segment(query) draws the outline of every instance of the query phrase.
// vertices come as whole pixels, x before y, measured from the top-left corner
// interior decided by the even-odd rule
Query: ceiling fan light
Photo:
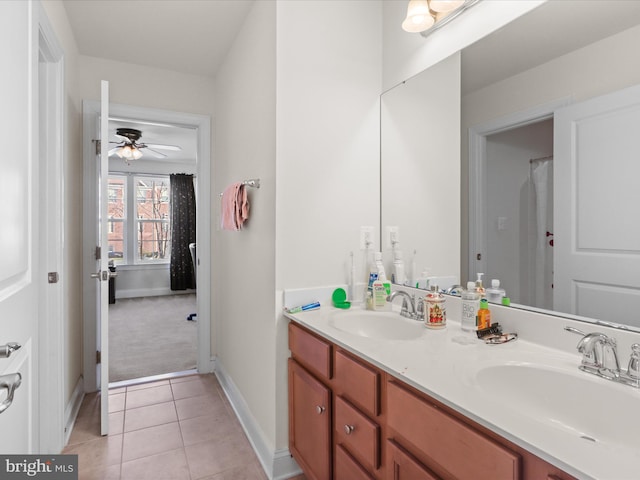
[[[435,20],[430,11],[427,0],[410,0],[407,10],[407,15],[402,24],[402,28],[409,33],[418,33],[426,30],[432,26],[435,22]]]
[[[430,0],[429,5],[432,11],[443,13],[450,12],[457,9],[465,3],[464,0]]]
[[[133,148],[132,151],[132,157],[135,161],[136,160],[140,159],[143,155],[143,154],[140,149],[137,148]]]

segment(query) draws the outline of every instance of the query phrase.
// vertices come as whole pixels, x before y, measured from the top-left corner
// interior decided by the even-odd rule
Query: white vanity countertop
[[[605,480],[640,479],[640,440],[626,448],[624,441],[589,441],[580,436],[589,433],[574,430],[553,417],[553,413],[544,404],[554,397],[555,391],[540,391],[534,403],[541,407],[535,411],[501,398],[494,393],[485,391],[476,378],[476,373],[485,367],[511,365],[543,365],[545,369],[567,372],[594,377],[588,381],[600,382],[603,389],[622,389],[624,395],[636,395],[629,398],[632,406],[637,399],[637,410],[628,412],[632,424],[640,424],[640,389],[617,384],[577,370],[581,356],[558,348],[552,348],[528,341],[521,335],[518,340],[500,345],[487,345],[472,333],[461,331],[459,323],[449,319],[447,328],[440,330],[424,329],[417,338],[409,340],[395,340],[370,338],[350,333],[335,327],[331,317],[342,311],[325,305],[319,310],[285,315],[292,320],[304,326],[438,400],[482,425],[578,478]],[[591,412],[595,418],[602,417],[601,423],[606,424],[609,411],[616,411],[617,405],[604,401],[600,410]],[[633,432],[625,432],[623,437],[640,437],[640,430]],[[561,325],[556,332],[547,332],[551,335],[564,335]],[[621,355],[620,366],[626,366],[626,357]],[[580,396],[576,394],[576,408],[580,408]],[[360,308],[351,308],[352,313],[365,312]],[[569,339],[571,344],[577,343],[578,337]],[[512,388],[522,388],[515,380]],[[512,331],[513,323],[505,331]],[[367,312],[374,316],[378,312]],[[630,429],[635,427],[625,424]]]

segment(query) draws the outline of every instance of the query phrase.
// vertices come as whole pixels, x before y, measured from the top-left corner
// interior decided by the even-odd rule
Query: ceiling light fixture
[[[126,159],[124,161],[131,160],[137,160],[143,156],[143,153],[134,145],[126,144],[118,149],[115,153],[118,157]]]
[[[419,33],[423,36],[426,36],[455,18],[481,0],[410,0],[407,10],[407,15],[402,24],[402,28],[409,33]]]

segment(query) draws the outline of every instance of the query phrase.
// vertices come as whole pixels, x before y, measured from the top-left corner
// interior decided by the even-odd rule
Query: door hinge
[[[53,284],[58,283],[59,279],[59,275],[58,272],[48,272],[47,276],[48,278],[48,282],[49,284]]]
[[[101,364],[101,351],[96,351],[96,364]]]
[[[476,257],[479,262],[482,258],[482,254],[481,253],[477,253],[477,256]]]
[[[97,139],[99,140],[94,139],[93,141],[95,145],[95,155],[100,155],[101,153],[101,140]]]
[[[101,247],[96,245],[94,255],[95,256],[95,260],[100,260],[101,258]]]

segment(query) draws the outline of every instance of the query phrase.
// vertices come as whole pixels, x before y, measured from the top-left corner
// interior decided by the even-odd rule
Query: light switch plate
[[[394,243],[399,243],[399,226],[386,226],[385,231],[385,246],[387,249],[391,249]]]
[[[366,250],[368,244],[369,248],[373,248],[374,244],[374,239],[373,241],[374,233],[374,226],[360,226],[360,250]]]

